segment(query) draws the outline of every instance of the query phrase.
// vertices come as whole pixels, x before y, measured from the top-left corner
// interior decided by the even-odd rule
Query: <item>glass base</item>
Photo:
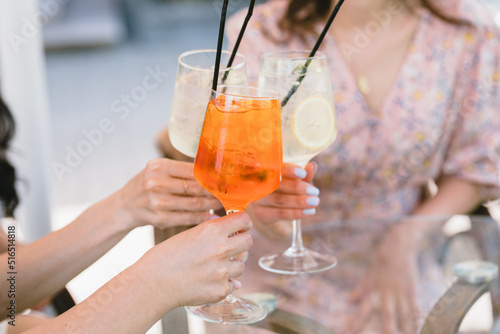
[[[233,295],[230,295],[223,300],[217,303],[203,305],[201,306],[194,306],[186,307],[186,310],[190,313],[206,321],[221,324],[251,324],[263,320],[267,315],[266,310],[260,305],[247,299],[237,297]]]
[[[304,248],[300,249],[295,249],[291,247],[284,252],[271,254],[260,258],[259,263],[260,267],[268,271],[281,274],[300,274],[321,272],[332,268],[337,264],[337,260],[336,256],[321,254]]]

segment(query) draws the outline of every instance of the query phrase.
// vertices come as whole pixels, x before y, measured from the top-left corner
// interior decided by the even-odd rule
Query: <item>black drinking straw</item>
[[[309,58],[313,57],[319,48],[325,36],[337,14],[344,1],[345,0],[339,0],[328,20],[325,26],[311,52]],[[308,59],[303,67],[302,72],[298,79],[285,97],[281,102],[282,108],[287,104],[289,100],[297,90],[304,78],[308,68],[311,62],[311,59]]]
[[[237,40],[235,44],[231,55],[227,65],[227,69],[231,67],[235,58],[237,51],[239,47],[245,31],[249,21],[253,13],[253,9],[255,4],[255,0],[251,0],[246,17],[239,33]],[[229,74],[229,71],[225,71],[224,75],[222,79],[222,84],[224,84]]]
[[[218,90],[217,89],[217,84],[220,65],[223,41],[225,22],[227,11],[228,4],[228,0],[224,0],[224,1],[221,14],[221,19],[220,23],[218,40],[216,56],[214,71],[214,75],[212,89],[214,91]]]

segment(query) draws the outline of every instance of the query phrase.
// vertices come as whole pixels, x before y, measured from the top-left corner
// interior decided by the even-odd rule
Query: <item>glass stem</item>
[[[285,253],[286,256],[291,256],[293,257],[302,256],[308,251],[304,248],[303,243],[301,225],[301,220],[293,220],[293,228],[292,243],[291,247],[286,250]]]
[[[233,303],[238,301],[238,298],[234,295],[231,293],[222,300],[222,302],[227,303]],[[242,210],[228,210],[227,209],[226,214],[229,215],[233,213],[242,212]],[[232,235],[231,236],[238,234],[238,232]]]

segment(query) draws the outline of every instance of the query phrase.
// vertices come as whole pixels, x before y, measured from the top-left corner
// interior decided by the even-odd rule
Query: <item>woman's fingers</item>
[[[309,195],[318,196],[320,192],[319,189],[307,182],[301,180],[291,179],[286,179],[284,177],[277,192],[278,193],[290,194],[297,195]]]
[[[391,287],[388,287],[387,284],[383,284],[380,295],[381,301],[381,310],[383,329],[383,333],[388,334],[396,334],[398,326],[397,325],[397,317],[396,302],[394,294],[390,291]]]
[[[237,254],[233,256],[234,259],[238,259],[244,262],[248,259],[248,253],[249,255],[248,251],[245,251],[245,252]]]
[[[304,179],[305,182],[312,182],[313,179],[316,171],[317,171],[317,165],[315,162],[311,162],[307,164],[305,170],[306,168],[307,175]]]
[[[350,319],[349,322],[348,327],[351,333],[361,333],[373,314],[373,310],[374,311],[371,298],[371,294],[367,294],[363,300],[361,300],[361,303],[357,311],[355,316]]]
[[[169,211],[167,212],[157,213],[153,213],[153,217],[147,220],[150,222],[156,227],[162,229],[174,226],[187,226],[198,225],[211,219],[214,219],[215,216],[208,211],[200,212],[175,212]]]
[[[396,297],[395,295],[398,318],[397,324],[400,331],[405,334],[411,334],[415,333],[418,329],[419,325],[420,311],[417,302],[417,295],[415,287],[407,282],[395,282],[399,287],[396,292]]]
[[[150,208],[155,211],[161,211],[196,212],[207,211],[207,212],[211,209],[217,209],[221,207],[220,203],[217,199],[208,197],[193,197],[177,196],[166,194],[165,195],[156,197],[150,199]]]
[[[146,176],[153,176],[161,178],[169,175],[175,178],[191,179],[194,180],[193,167],[193,163],[173,160],[164,158],[162,159],[156,159],[149,162],[146,167]]]
[[[361,280],[361,281],[354,290],[351,294],[349,299],[351,303],[355,303],[359,302],[365,297],[371,293],[375,287],[374,286],[375,277],[374,277],[377,273],[372,270],[369,269],[365,274]]]
[[[245,212],[238,212],[207,222],[206,228],[206,233],[210,235],[214,238],[218,238],[220,245],[216,250],[220,253],[219,255],[225,258],[233,258],[240,254],[248,251],[251,247],[253,243],[252,237],[247,232],[253,226],[250,217]],[[243,261],[234,258],[234,262]]]
[[[317,169],[317,166],[315,162],[309,162],[304,169],[297,165],[289,163],[284,163],[283,166],[282,173],[283,179],[287,179],[304,180],[307,184],[311,182]]]
[[[316,165],[311,163],[306,166],[306,169],[294,164],[284,163],[283,170],[283,179],[278,190],[256,202],[252,205],[256,218],[267,225],[280,220],[289,220],[305,218],[316,213],[316,207],[320,204],[319,193],[319,189],[306,182],[313,178]]]
[[[259,205],[264,206],[274,207],[281,208],[288,208],[301,209],[314,208],[318,206],[320,202],[319,196],[299,195],[292,195],[280,193],[273,193],[261,201],[258,202]]]
[[[282,173],[282,177],[284,178],[297,179],[305,179],[307,176],[307,170],[297,165],[289,163],[283,163]]]
[[[238,259],[232,259],[234,260],[229,260],[228,267],[228,275],[230,279],[233,278],[241,276],[245,268],[245,265],[243,261]]]
[[[408,333],[414,333],[419,329],[420,325],[421,313],[420,308],[417,301],[417,294],[415,291],[411,294],[414,296],[410,296],[409,301],[409,308],[410,312],[409,317],[413,321],[409,322]]]
[[[193,179],[185,178],[179,178],[170,176],[167,174],[162,175],[147,175],[145,179],[145,186],[146,190],[154,193],[163,194],[169,193],[178,195],[189,196],[213,196],[207,191]]]
[[[228,280],[233,283],[234,289],[235,290],[239,289],[240,287],[241,289],[242,284],[239,280],[233,279]]]
[[[359,308],[353,318],[349,323],[349,329],[354,333],[361,333],[364,327],[372,315],[379,311],[382,319],[383,333],[391,334],[395,333],[414,334],[418,329],[418,306],[416,303],[416,295],[415,290],[411,288],[410,284],[401,284],[401,281],[387,276],[383,273],[379,271],[364,276],[368,279],[363,279],[351,296],[350,301],[359,303]]]
[[[231,236],[239,232],[244,232],[249,231],[252,227],[252,222],[250,218],[247,213],[241,212],[237,212],[214,220],[209,223],[216,224],[221,224],[222,226],[219,232],[221,236],[227,236],[225,237]]]
[[[233,258],[236,255],[249,250],[252,245],[251,236],[246,232],[253,226],[248,214],[242,212],[229,215],[221,218],[213,219],[172,237],[150,250],[145,257],[151,259],[152,263],[162,263],[164,267],[161,274],[165,281],[174,287],[181,287],[181,289],[172,289],[174,304],[181,305],[197,305],[219,301],[241,285],[234,278],[240,276],[244,270],[245,266],[242,260]],[[182,290],[182,294],[177,293]],[[163,260],[167,257],[168,261]]]
[[[352,333],[361,333],[366,324],[373,314],[374,310],[379,305],[374,305],[374,303],[380,304],[375,301],[374,297],[378,297],[378,292],[374,288],[373,281],[376,280],[375,274],[372,270],[368,270],[358,285],[349,297],[349,302],[359,304],[359,308],[354,317],[352,317],[348,323],[348,327]]]
[[[253,244],[253,240],[249,233],[241,232],[237,234],[229,237],[227,243],[230,250],[228,253],[229,257],[236,259],[237,256],[250,250],[250,249]]]
[[[195,180],[193,172],[193,163],[178,161],[167,159],[157,159],[149,162],[146,167],[145,172],[145,176],[147,184],[147,188],[164,188],[161,190],[181,195],[187,195],[194,196],[209,195],[210,193],[202,188]]]
[[[214,197],[206,190],[194,180],[189,179],[177,178],[172,178],[165,186],[165,190],[177,195],[190,196],[207,196]]]

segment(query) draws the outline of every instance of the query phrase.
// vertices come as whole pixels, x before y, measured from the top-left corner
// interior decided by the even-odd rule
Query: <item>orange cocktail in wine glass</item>
[[[275,191],[278,187],[281,180],[282,162],[281,110],[278,94],[258,88],[242,87],[220,86],[218,91],[213,91],[208,105],[194,166],[194,174],[197,181],[206,189],[222,202],[228,214],[246,209],[249,204]],[[266,315],[265,310],[256,303],[231,295],[219,303],[187,308],[190,312],[208,321],[220,323],[235,324],[252,323],[263,319]]]

